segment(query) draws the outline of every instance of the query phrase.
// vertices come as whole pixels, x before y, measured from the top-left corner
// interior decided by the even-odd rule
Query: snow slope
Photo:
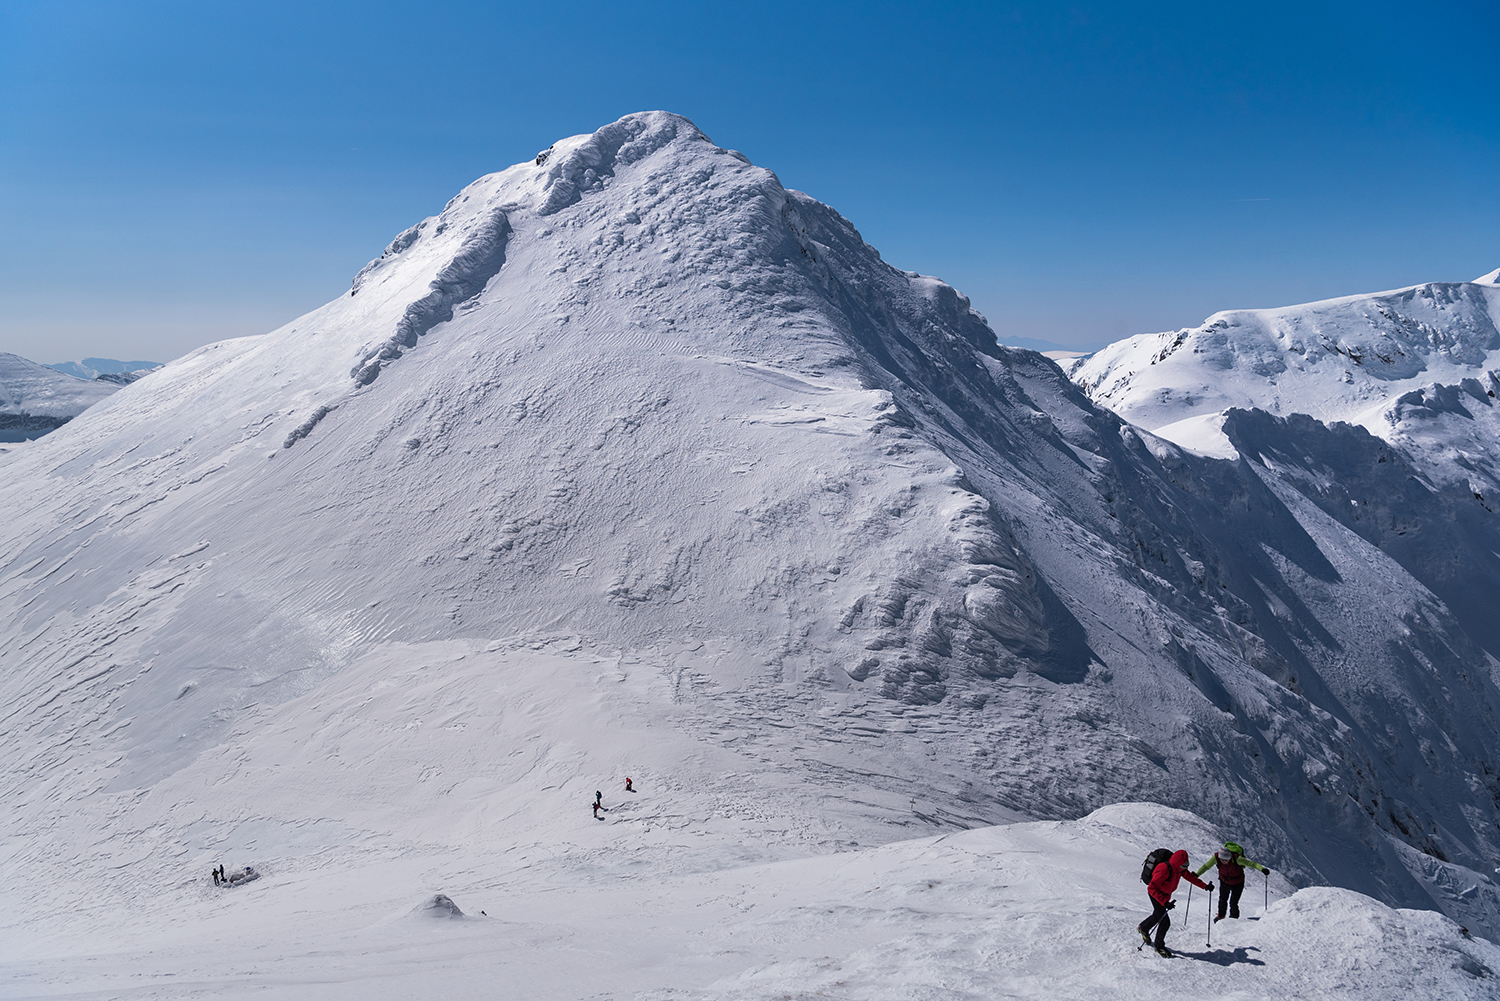
[[[833,997],[852,999],[1197,999],[1213,997],[1492,998],[1500,969],[1500,949],[1430,911],[1394,910],[1351,891],[1315,887],[1289,895],[1281,879],[1247,888],[1240,919],[1208,928],[1204,894],[1181,894],[1168,940],[1178,957],[1167,961],[1141,949],[1132,927],[1145,914],[1143,886],[1134,877],[1144,853],[1161,843],[1215,844],[1220,834],[1194,816],[1146,803],[1108,807],[1082,820],[984,828],[814,858],[696,873],[659,872],[625,852],[597,852],[587,867],[544,866],[529,846],[484,869],[458,857],[418,865],[283,867],[241,890],[174,886],[160,899],[150,928],[91,941],[66,961],[31,955],[0,960],[0,985],[8,998],[274,996],[281,998],[525,997],[530,999],[639,998],[660,1001]],[[626,823],[640,832],[673,798],[648,785]],[[439,892],[453,907],[427,906]]]
[[[63,374],[14,354],[0,353],[0,442],[23,441],[38,437],[55,429],[116,390],[117,386],[89,381]]]
[[[847,221],[671,114],[635,114],[477,182],[396,239],[337,300],[269,334],[211,345],[122,390],[49,437],[0,460],[0,612],[0,784],[15,808],[1,819],[0,924],[39,952],[76,954],[82,943],[182,927],[170,902],[201,891],[207,866],[254,850],[262,894],[289,873],[487,871],[529,845],[561,873],[625,857],[658,872],[712,872],[1023,818],[1070,818],[1127,799],[1187,808],[1236,834],[1298,885],[1334,883],[1400,906],[1438,907],[1483,934],[1500,935],[1500,895],[1486,874],[1500,848],[1495,667],[1446,603],[1378,545],[1304,494],[1138,431],[1092,403],[1041,355],[997,347],[986,322],[947,284],[886,266]],[[626,773],[673,792],[671,809],[638,825],[593,822],[586,803]],[[43,891],[52,905],[44,921],[27,902]]]

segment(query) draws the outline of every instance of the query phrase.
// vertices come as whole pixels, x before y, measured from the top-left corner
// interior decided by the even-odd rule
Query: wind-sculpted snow
[[[403,350],[415,347],[419,338],[438,324],[452,319],[455,308],[478,295],[504,264],[506,243],[510,233],[509,222],[504,212],[497,209],[473,223],[457,253],[438,272],[425,295],[407,305],[391,339],[364,359],[351,374],[359,386],[367,385],[379,375],[382,363],[400,358]],[[420,228],[415,228],[403,234],[387,248],[387,254],[394,257],[415,242]],[[351,298],[385,258],[384,254],[356,276]],[[440,232],[447,225],[440,223],[435,232]]]
[[[201,348],[5,460],[0,500],[16,517],[0,527],[0,682],[8,854],[0,894],[25,894],[40,881],[69,906],[46,935],[131,912],[145,886],[188,897],[220,854],[255,854],[261,889],[327,864],[409,873],[440,857],[509,872],[508,851],[535,852],[539,866],[666,874],[750,864],[1016,819],[1077,817],[1113,801],[1148,799],[1191,810],[1232,831],[1295,883],[1333,882],[1403,906],[1433,906],[1490,931],[1496,890],[1479,871],[1499,848],[1489,751],[1498,741],[1495,686],[1462,622],[1371,536],[1251,464],[1202,458],[1132,427],[1094,404],[1041,355],[1003,349],[963,295],[937,280],[888,267],[845,219],[670,114],[637,114],[475,183],[394,241],[342,297],[270,334]],[[613,801],[628,774],[671,806]],[[596,823],[586,804],[609,788],[611,810]],[[1411,851],[1447,869],[1413,868]]]
[[[535,212],[541,216],[550,215],[576,202],[586,193],[600,191],[613,176],[616,168],[630,165],[660,150],[679,136],[679,131],[688,141],[707,142],[706,138],[690,123],[674,116],[635,115],[628,116],[561,150],[554,146],[539,158],[538,166],[545,165],[547,173],[543,197]]]

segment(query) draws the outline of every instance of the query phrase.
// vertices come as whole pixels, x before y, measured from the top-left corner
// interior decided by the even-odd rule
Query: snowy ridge
[[[650,112],[556,144],[542,157],[480,179],[390,245],[342,297],[270,334],[212,345],[172,363],[7,460],[0,501],[20,515],[0,528],[0,748],[11,802],[1,894],[21,899],[45,883],[59,913],[32,929],[12,901],[5,930],[53,948],[75,935],[107,940],[150,899],[186,906],[220,855],[254,855],[260,894],[316,874],[499,870],[509,852],[534,851],[546,872],[703,873],[1025,818],[1076,818],[1109,803],[1148,799],[1191,810],[1238,836],[1297,885],[1332,882],[1401,906],[1437,907],[1481,933],[1500,934],[1500,894],[1489,879],[1500,779],[1486,763],[1500,736],[1493,665],[1449,605],[1387,551],[1302,492],[1137,431],[1091,401],[1039,354],[1003,349],[965,298],[939,280],[889,268],[846,220],[671,115]],[[627,774],[672,796],[594,824],[586,803]]]
[[[1365,424],[1373,433],[1384,433],[1384,407],[1393,398],[1434,385],[1455,385],[1500,368],[1500,295],[1492,281],[1470,283],[1429,283],[1391,292],[1353,296],[1286,308],[1230,311],[1213,315],[1200,327],[1134,337],[1109,346],[1076,364],[1070,374],[1094,399],[1150,430],[1187,417],[1219,412],[1233,407],[1264,409],[1273,414],[1307,413],[1322,420]]]
[[[1178,954],[1170,962],[1135,947],[1145,894],[1135,875],[1147,850],[1162,844],[1215,845],[1222,835],[1197,817],[1151,804],[1120,804],[1077,821],[1032,823],[951,833],[815,858],[691,873],[619,872],[594,864],[570,868],[540,867],[531,848],[510,853],[493,869],[463,859],[275,873],[229,896],[211,889],[184,900],[150,927],[111,940],[109,952],[78,957],[66,965],[33,955],[0,963],[0,984],[15,998],[121,994],[148,990],[156,997],[231,996],[271,990],[280,998],[493,997],[499,983],[505,996],[560,1001],[582,997],[633,997],[657,1001],[744,1001],[826,996],[868,1001],[901,998],[965,1001],[990,998],[1196,1001],[1208,997],[1294,997],[1402,1001],[1413,996],[1480,1001],[1492,996],[1500,968],[1500,949],[1432,911],[1394,910],[1351,891],[1320,887],[1289,894],[1280,876],[1247,887],[1240,919],[1214,924],[1209,942],[1204,894],[1180,894],[1168,943]],[[331,897],[340,906],[317,911],[305,901]]]
[[[80,360],[46,364],[47,368],[83,379],[91,380],[97,379],[122,385],[135,381],[150,371],[160,367],[160,362],[135,360],[127,361],[91,357]]]
[[[1483,498],[1500,496],[1500,424],[1494,399],[1500,384],[1500,290],[1491,274],[1470,283],[1431,283],[1393,291],[1270,310],[1235,311],[1216,314],[1198,328],[1126,339],[1068,367],[1073,378],[1097,401],[1130,420],[1180,443],[1222,456],[1231,451],[1222,435],[1201,436],[1197,425],[1183,422],[1234,408],[1263,410],[1274,415],[1307,414],[1327,424],[1349,423],[1420,455],[1424,474],[1449,491]]]

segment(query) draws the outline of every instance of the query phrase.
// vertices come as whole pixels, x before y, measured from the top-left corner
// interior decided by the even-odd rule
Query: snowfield
[[[1214,447],[1186,449],[1099,408],[1042,355],[1003,348],[965,298],[939,280],[889,267],[846,220],[671,114],[629,116],[478,181],[394,241],[337,300],[268,334],[208,346],[121,390],[55,433],[0,458],[0,653],[0,881],[1,984],[15,996],[213,996],[268,988],[285,996],[790,997],[1483,996],[1495,985],[1493,945],[1462,936],[1499,937],[1500,697],[1480,589],[1468,604],[1455,569],[1485,572],[1492,520],[1461,495],[1435,507],[1407,460],[1367,433],[1237,411],[1198,433]],[[1178,844],[1202,858],[1226,835],[1277,870],[1272,910],[1200,948],[1191,927],[1171,936],[1191,957],[1169,962],[1134,950],[1145,849]],[[229,891],[211,885],[215,864],[264,874]],[[1481,555],[1445,561],[1456,539]]]
[[[1212,925],[1203,893],[1178,895],[1168,961],[1143,948],[1131,927],[1147,910],[1135,873],[1151,845],[1219,843],[1219,832],[1190,814],[1144,803],[1107,807],[1079,821],[1027,823],[966,831],[824,856],[691,873],[642,859],[625,836],[646,833],[674,797],[648,786],[603,830],[608,846],[575,844],[582,834],[554,822],[561,843],[500,851],[475,843],[465,852],[351,865],[284,859],[267,878],[237,890],[180,885],[151,900],[149,932],[78,941],[65,958],[33,957],[0,966],[7,997],[298,998],[510,997],[540,999],[941,999],[1362,998],[1492,998],[1500,975],[1500,949],[1432,911],[1395,910],[1352,891],[1314,887],[1291,894],[1279,876],[1271,880],[1268,910],[1258,878],[1246,889],[1241,918]],[[732,857],[733,846],[705,829],[697,832]]]

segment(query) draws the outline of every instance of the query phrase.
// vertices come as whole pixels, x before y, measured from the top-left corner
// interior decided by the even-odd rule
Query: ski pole
[[[1191,899],[1193,887],[1190,883],[1183,921],[1184,927],[1188,922],[1190,915]]]
[[[1263,906],[1263,915],[1268,906],[1268,893],[1269,875],[1268,871],[1263,871],[1263,873],[1265,884],[1265,900]]]
[[[1207,932],[1206,947],[1211,947],[1211,934],[1214,907],[1207,907],[1205,911],[1208,919],[1206,924]],[[1209,898],[1212,899],[1212,894]]]

